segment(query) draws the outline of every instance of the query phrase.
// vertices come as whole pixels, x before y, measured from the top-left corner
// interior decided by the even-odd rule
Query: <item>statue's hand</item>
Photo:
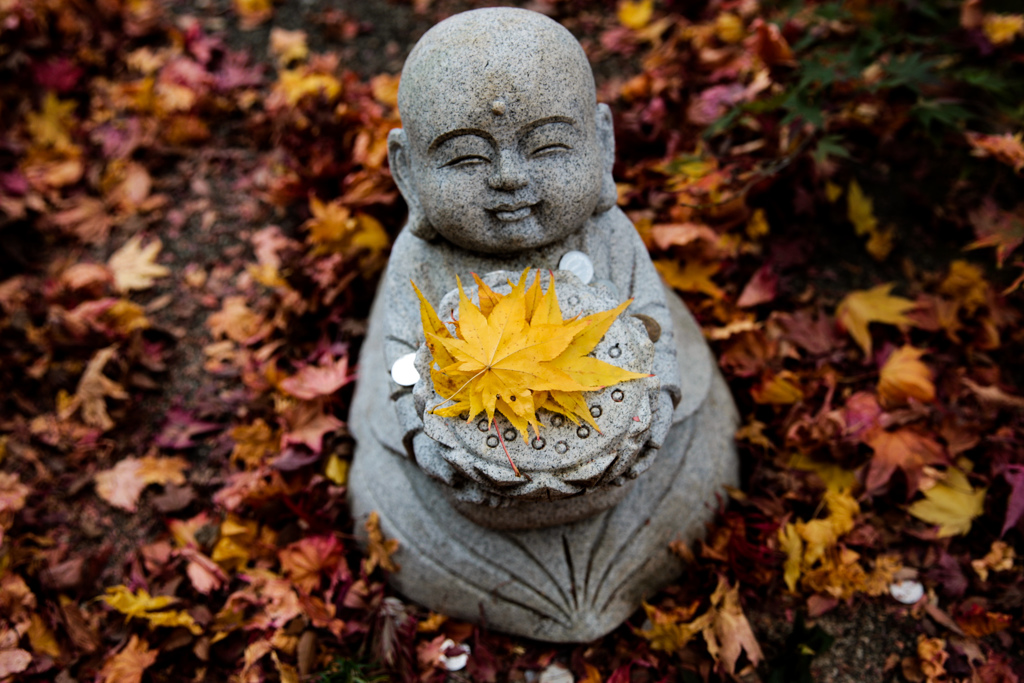
[[[443,452],[447,447],[432,438],[425,433],[421,431],[413,437],[414,458],[417,465],[430,476],[440,480],[449,485],[453,484],[455,476],[455,470],[452,466],[443,456]]]

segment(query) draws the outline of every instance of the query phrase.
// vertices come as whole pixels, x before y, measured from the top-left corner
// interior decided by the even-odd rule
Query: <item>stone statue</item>
[[[613,120],[607,106],[596,102],[594,78],[582,48],[565,28],[541,14],[519,9],[479,9],[454,16],[429,30],[414,48],[403,69],[398,100],[403,126],[388,137],[391,171],[409,208],[408,224],[399,235],[372,311],[349,425],[358,442],[348,488],[357,530],[372,511],[378,512],[383,533],[400,541],[392,583],[404,595],[439,612],[535,639],[563,642],[592,640],[614,629],[645,599],[682,573],[682,561],[669,551],[669,542],[699,539],[719,502],[723,487],[738,482],[735,407],[698,326],[677,296],[664,288],[632,223],[616,205]],[[457,314],[456,276],[471,284],[473,272],[496,291],[506,292],[524,269],[540,270],[544,286],[554,286],[565,317],[609,309],[632,297],[633,303],[607,332],[592,354],[618,366],[653,375],[585,395],[600,431],[548,414],[539,433],[527,443],[499,418],[496,424],[523,476],[512,471],[487,419],[443,418],[429,412],[440,400],[432,386],[414,282],[443,318]]]

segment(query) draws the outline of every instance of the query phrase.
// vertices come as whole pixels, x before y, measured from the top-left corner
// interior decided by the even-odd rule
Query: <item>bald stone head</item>
[[[597,105],[592,70],[580,45],[565,28],[542,14],[520,9],[494,8],[461,13],[431,28],[414,47],[403,69],[397,100],[404,127],[389,136],[389,157],[394,177],[410,208],[410,229],[427,240],[438,235],[464,249],[491,254],[512,253],[549,244],[582,228],[588,217],[614,205],[615,191],[611,171],[615,151],[610,113],[605,105]]]

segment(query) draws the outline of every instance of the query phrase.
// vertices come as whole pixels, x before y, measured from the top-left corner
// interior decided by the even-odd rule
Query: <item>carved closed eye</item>
[[[534,157],[550,156],[556,154],[569,151],[572,149],[569,145],[562,143],[551,143],[542,146],[534,150],[531,154]]]
[[[443,164],[443,167],[468,167],[486,163],[490,163],[490,159],[481,155],[464,155],[455,158]]]

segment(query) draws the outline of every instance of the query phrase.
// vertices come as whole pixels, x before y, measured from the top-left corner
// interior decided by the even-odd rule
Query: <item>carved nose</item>
[[[528,183],[528,176],[519,156],[515,151],[507,150],[501,152],[495,168],[488,180],[489,185],[495,190],[512,191],[525,187]]]

